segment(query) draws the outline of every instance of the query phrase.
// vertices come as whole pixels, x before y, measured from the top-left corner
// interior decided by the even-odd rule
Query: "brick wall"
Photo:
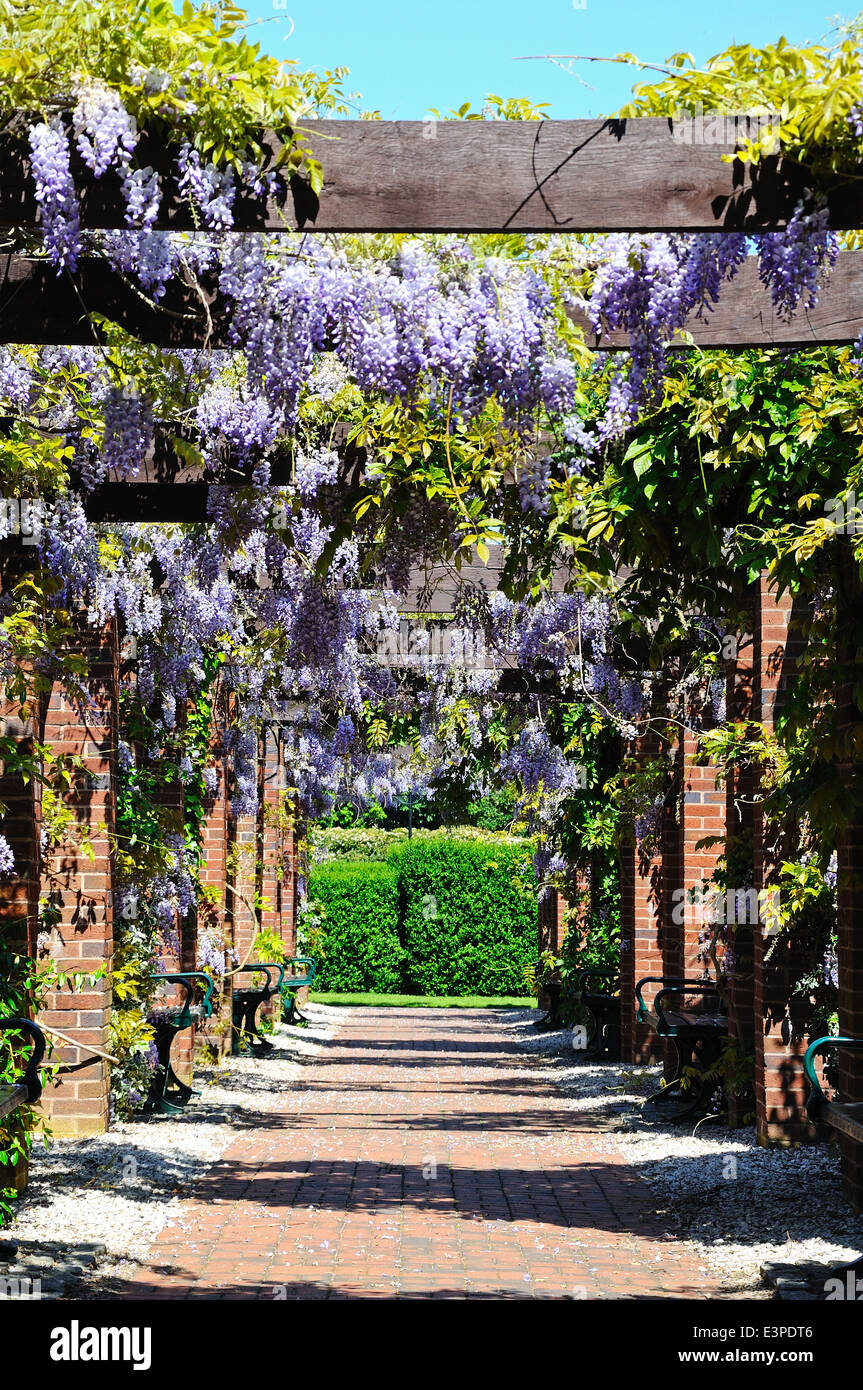
[[[199,914],[199,930],[211,929],[222,936],[227,948],[233,945],[232,918],[228,908],[226,887],[228,857],[230,845],[226,770],[223,764],[217,768],[217,787],[207,806],[202,831],[202,850],[200,873],[202,887],[208,890],[204,904]],[[197,1032],[196,1047],[205,1046],[219,1055],[229,1055],[231,1046],[230,1029],[231,1003],[233,977],[229,973],[223,981],[219,1016],[203,1021]]]
[[[625,1061],[645,1062],[661,1054],[656,1038],[648,1027],[635,1021],[635,987],[640,978],[665,974],[664,953],[668,948],[670,934],[664,929],[667,918],[665,908],[669,890],[668,875],[674,864],[673,840],[676,834],[674,812],[666,805],[662,814],[661,827],[654,846],[649,850],[641,846],[623,846],[621,853],[621,1054]],[[650,736],[635,750],[636,756],[646,757],[655,755],[659,750],[658,740]]]
[[[844,1036],[863,1037],[863,826],[856,819],[841,833],[837,847],[839,1015],[839,1032]],[[850,676],[859,669],[859,615],[863,601],[858,572],[846,541],[840,560],[841,571],[838,591],[847,608],[840,609],[839,622],[843,668],[850,678],[841,682],[837,696],[841,748],[840,779],[848,793],[848,805],[859,806],[862,800],[856,739],[863,719],[860,696]],[[840,1144],[844,1193],[858,1211],[863,1211],[863,1146],[842,1134]],[[848,1100],[863,1101],[863,1053],[844,1049],[840,1054],[840,1089]]]
[[[113,624],[102,633],[89,632],[82,616],[79,622],[79,649],[87,653],[89,699],[83,703],[57,683],[52,690],[45,715],[44,736],[56,754],[76,755],[83,760],[65,799],[80,829],[88,833],[92,857],[81,850],[74,834],[43,864],[42,891],[60,914],[51,935],[51,953],[58,968],[68,972],[86,972],[104,964],[110,969],[113,953],[113,882],[109,839],[115,819],[114,756],[117,743],[118,650]],[[57,1084],[46,1091],[41,1105],[56,1135],[101,1133],[107,1126],[109,1103],[108,1064],[80,1046],[58,1042],[53,1057],[63,1065]],[[109,974],[92,988],[49,993],[41,1021],[70,1035],[79,1044],[90,1044],[108,1052],[112,986]]]
[[[799,1142],[813,1136],[805,1114],[806,1090],[801,1060],[808,1040],[800,1017],[788,1003],[794,983],[815,963],[806,946],[786,936],[774,937],[764,911],[753,933],[755,1082],[756,1123],[758,1139],[762,1144]],[[789,594],[778,599],[762,574],[756,617],[753,654],[756,705],[762,722],[768,729],[773,727],[801,651],[793,622],[793,605]],[[781,827],[772,827],[769,833],[757,805],[753,819],[754,841],[754,878],[756,890],[768,891],[775,885],[780,861],[790,853]]]
[[[754,925],[746,920],[738,920],[729,933],[726,961],[729,998],[729,1035],[743,1054],[750,1056],[754,1054]],[[732,769],[726,781],[726,818],[727,852],[739,888],[754,886],[753,842],[755,777],[751,768]],[[736,650],[727,665],[726,694],[726,717],[729,722],[747,723],[760,717],[760,706],[755,708],[754,638],[750,631],[737,635]],[[748,1096],[731,1094],[729,1098],[729,1120],[732,1125],[740,1125],[747,1121],[751,1107]],[[760,601],[760,584],[750,586],[752,625],[754,625],[754,605]]]

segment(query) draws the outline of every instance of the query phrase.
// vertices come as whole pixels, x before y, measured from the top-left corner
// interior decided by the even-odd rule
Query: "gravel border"
[[[36,1147],[31,1154],[29,1183],[15,1207],[16,1219],[0,1233],[0,1276],[42,1276],[42,1297],[63,1297],[79,1300],[110,1298],[115,1284],[126,1283],[145,1262],[154,1239],[165,1226],[183,1225],[187,1205],[210,1170],[241,1131],[260,1122],[260,1115],[279,1110],[282,1093],[302,1087],[305,1063],[318,1052],[317,1043],[334,1035],[333,1011],[311,1003],[304,1006],[308,1027],[280,1026],[268,1039],[275,1047],[264,1059],[254,1056],[228,1057],[217,1063],[196,1063],[194,1083],[201,1095],[192,1099],[187,1112],[179,1116],[165,1115],[115,1122],[106,1133],[90,1138],[55,1138],[48,1149]]]
[[[494,1010],[495,1020],[522,1052],[542,1060],[544,1074],[552,1076],[568,1109],[591,1117],[598,1147],[616,1155],[647,1181],[656,1199],[656,1212],[669,1236],[688,1243],[695,1258],[723,1279],[726,1298],[766,1298],[774,1288],[781,1298],[823,1297],[823,1281],[834,1268],[863,1252],[863,1215],[855,1215],[841,1195],[838,1149],[833,1145],[761,1149],[751,1128],[733,1130],[718,1122],[674,1126],[641,1110],[645,1096],[659,1085],[660,1068],[591,1061],[573,1050],[571,1031],[537,1032],[538,1010]],[[340,1023],[364,1010],[307,1004],[307,1028],[278,1027],[264,1066],[258,1057],[238,1057],[196,1067],[195,1085],[202,1091],[185,1115],[116,1122],[107,1133],[90,1139],[58,1139],[32,1153],[28,1188],[16,1206],[16,1220],[0,1234],[0,1277],[40,1279],[42,1298],[106,1299],[145,1265],[152,1242],[165,1226],[185,1224],[186,1206],[230,1143],[264,1114],[279,1110],[282,1093],[302,1087],[305,1063],[318,1054],[318,1041],[334,1037]]]
[[[550,1072],[573,1111],[587,1112],[597,1119],[598,1145],[615,1151],[649,1184],[657,1200],[656,1212],[670,1235],[688,1242],[707,1268],[723,1277],[728,1297],[769,1297],[767,1286],[809,1287],[814,1297],[823,1297],[823,1282],[835,1268],[863,1253],[863,1214],[855,1214],[842,1195],[838,1146],[825,1144],[767,1148],[757,1145],[753,1128],[732,1129],[718,1121],[670,1125],[653,1106],[642,1112],[644,1097],[658,1087],[662,1068],[590,1061],[573,1049],[570,1029],[538,1034],[534,1027],[539,1011],[522,1009],[503,1023],[522,1050],[545,1058]]]

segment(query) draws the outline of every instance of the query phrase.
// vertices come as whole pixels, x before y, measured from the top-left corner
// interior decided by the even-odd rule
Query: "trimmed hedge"
[[[404,953],[399,937],[399,891],[397,873],[388,863],[333,861],[314,867],[310,881],[310,894],[324,909],[324,953],[319,962],[315,985],[320,990],[364,992],[373,990],[384,993],[399,992],[402,986]]]
[[[521,996],[525,993],[523,969],[537,958],[537,912],[532,841],[468,829],[467,833],[417,832],[411,840],[381,832],[323,832],[337,842],[326,846],[340,855],[312,865],[309,884],[310,897],[324,909],[322,951],[316,988],[322,992],[374,992],[383,994]],[[346,858],[371,835],[374,859]],[[378,837],[389,840],[387,849]]]
[[[531,844],[450,837],[412,841],[390,857],[398,872],[402,939],[405,950],[405,986],[408,993],[433,994],[520,995],[524,993],[523,968],[536,958],[537,908]]]

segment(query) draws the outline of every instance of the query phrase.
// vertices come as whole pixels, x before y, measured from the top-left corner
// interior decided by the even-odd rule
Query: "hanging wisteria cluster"
[[[785,231],[767,235],[611,236],[589,242],[579,264],[589,271],[585,307],[596,333],[624,332],[629,352],[597,355],[588,368],[560,326],[560,304],[574,298],[554,277],[553,238],[511,256],[466,237],[402,238],[382,251],[373,239],[241,233],[233,228],[239,201],[285,197],[283,177],[249,163],[219,168],[181,139],[173,166],[161,174],[140,159],[141,133],[115,90],[92,80],[76,88],[71,114],[32,123],[27,140],[45,250],[58,272],[73,271],[84,255],[104,258],[159,306],[176,279],[221,314],[220,346],[166,356],[158,393],[122,365],[122,356],[96,348],[0,349],[0,401],[12,417],[61,434],[70,451],[69,489],[48,506],[39,535],[39,557],[57,585],[53,602],[87,610],[94,626],[114,619],[134,645],[133,693],[149,720],[149,746],[122,744],[122,759],[158,758],[207,682],[207,657],[217,651],[233,704],[205,763],[180,762],[180,777],[201,776],[206,795],[216,794],[218,765],[230,767],[232,814],[256,815],[258,730],[268,717],[282,724],[285,765],[302,816],[318,817],[340,800],[394,802],[407,791],[431,796],[440,778],[455,775],[481,790],[489,777],[518,786],[521,808],[545,838],[543,870],[554,869],[549,832],[560,804],[578,790],[579,771],[549,732],[547,705],[537,696],[510,719],[502,718],[501,680],[513,668],[537,684],[552,681],[559,698],[586,701],[631,740],[651,708],[651,677],[619,658],[612,593],[542,592],[520,600],[481,587],[458,598],[446,661],[418,640],[409,669],[380,660],[382,645],[397,633],[416,571],[456,555],[465,524],[456,503],[424,490],[350,528],[339,511],[340,457],[326,431],[302,433],[308,414],[324,419],[340,398],[416,406],[438,421],[476,421],[492,401],[522,447],[519,464],[499,485],[498,515],[534,528],[549,524],[560,487],[589,474],[660,392],[670,343],[692,316],[706,316],[750,256],[782,318],[812,304],[839,245],[821,209],[800,203]],[[207,522],[193,526],[93,525],[86,518],[85,497],[110,479],[134,479],[145,469],[161,433],[183,430],[211,478]],[[167,845],[166,871],[147,882],[147,897],[167,952],[173,924],[194,907],[195,857],[180,836]],[[85,232],[73,172],[78,159],[97,181],[110,176],[123,191],[125,231]],[[164,199],[177,191],[194,209],[195,233],[156,231]],[[369,728],[410,720],[412,746],[394,748]],[[141,885],[125,884],[119,910],[133,920]],[[566,478],[553,451],[538,444],[543,430],[563,441]],[[585,389],[603,404],[593,425],[581,416]],[[274,466],[292,453],[291,483],[273,486]],[[9,844],[0,836],[0,874],[14,868]],[[141,72],[137,78],[158,96],[161,75]],[[649,835],[658,807],[642,815],[638,835]],[[230,471],[246,478],[242,490],[226,485]],[[713,714],[721,718],[721,691],[715,689]]]
[[[829,229],[826,209],[807,207],[800,201],[785,230],[748,237],[744,233],[702,234],[683,236],[657,234],[640,236],[614,235],[599,243],[597,272],[586,308],[596,334],[621,329],[628,335],[630,350],[628,366],[612,374],[607,411],[600,430],[605,439],[621,433],[632,424],[642,406],[656,400],[660,392],[670,344],[690,318],[704,318],[719,302],[723,283],[732,280],[749,255],[757,256],[760,280],[770,289],[773,305],[780,319],[789,319],[801,307],[812,308],[822,279],[834,266],[839,246],[838,236]]]

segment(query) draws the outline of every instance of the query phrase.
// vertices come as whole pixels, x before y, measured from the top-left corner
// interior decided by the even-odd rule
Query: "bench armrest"
[[[214,987],[214,981],[209,975],[202,971],[178,972],[154,974],[151,979],[180,984],[186,993],[183,1008],[183,1012],[189,1012],[194,996],[194,986],[192,982],[198,980],[204,982],[204,997],[201,1008],[203,1017],[210,1017],[213,1011],[212,998]]]
[[[691,981],[670,982],[658,991],[654,998],[654,1007],[660,1028],[664,1027],[666,1020],[663,1004],[665,996],[677,993],[698,993],[703,995],[714,994],[719,995],[717,983],[711,980]]]
[[[815,1058],[820,1051],[832,1047],[846,1047],[863,1049],[863,1038],[854,1038],[843,1036],[825,1036],[811,1042],[804,1057],[804,1071],[810,1086],[810,1095],[807,1102],[807,1113],[810,1119],[817,1119],[822,1105],[829,1103],[815,1071]]]
[[[297,988],[311,984],[315,977],[317,968],[317,961],[313,958],[297,956],[286,959],[286,966],[294,966],[298,965],[306,967],[306,975],[297,977],[289,976],[285,979],[284,983],[287,988]]]
[[[251,963],[240,967],[232,973],[252,972],[263,971],[267,976],[267,984],[266,989],[268,997],[280,991],[286,971],[286,963],[282,962],[269,961],[263,962]],[[278,971],[278,978],[274,987],[272,983],[271,971]]]
[[[644,977],[635,985],[635,994],[637,1006],[636,1013],[636,1021],[645,1023],[648,1019],[649,1010],[642,993],[644,986],[652,984],[669,987],[683,985],[687,983],[685,979],[674,977]]]
[[[240,973],[263,973],[266,977],[266,984],[264,988],[265,995],[268,996],[272,993],[272,977],[270,972],[272,968],[276,968],[270,963],[255,963],[237,967],[233,974],[237,975]]]
[[[31,1020],[19,1017],[3,1017],[0,1021],[0,1030],[8,1029],[29,1033],[33,1043],[33,1050],[27,1064],[21,1084],[26,1088],[28,1102],[35,1103],[40,1099],[42,1088],[39,1076],[39,1068],[44,1056],[46,1043],[45,1034],[39,1026]]]

